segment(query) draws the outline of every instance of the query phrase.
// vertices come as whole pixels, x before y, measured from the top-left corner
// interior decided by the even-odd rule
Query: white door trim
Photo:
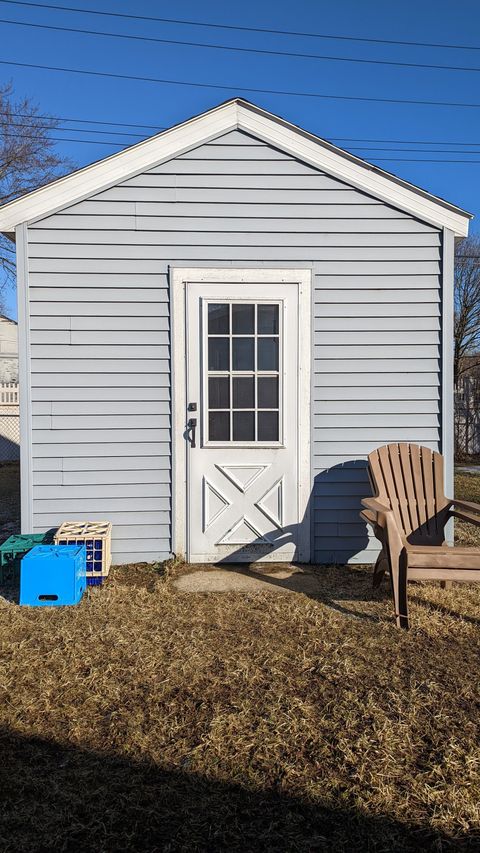
[[[186,288],[188,283],[210,283],[233,282],[253,284],[293,282],[298,284],[298,362],[299,366],[298,387],[298,518],[303,520],[301,527],[302,537],[298,544],[299,561],[307,563],[310,559],[310,520],[309,516],[311,491],[310,434],[311,398],[310,377],[312,356],[311,347],[311,282],[312,274],[310,269],[236,268],[171,268],[170,273],[171,307],[172,408],[172,550],[175,555],[184,556],[188,551],[187,510],[187,444],[184,437],[187,417],[186,406]]]

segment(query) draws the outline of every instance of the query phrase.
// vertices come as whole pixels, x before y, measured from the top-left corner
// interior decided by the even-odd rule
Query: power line
[[[362,96],[349,96],[318,93],[268,89],[245,86],[230,86],[214,83],[201,83],[197,81],[185,81],[143,76],[130,75],[110,72],[104,72],[66,67],[60,67],[13,61],[0,60],[0,64],[17,67],[30,68],[57,72],[68,73],[106,78],[165,84],[170,85],[220,90],[237,93],[241,91],[259,94],[268,94],[292,97],[301,97],[317,99],[342,100],[364,102],[407,104],[454,107],[463,108],[480,108],[480,103],[469,103],[406,99],[381,98]]]
[[[125,148],[129,146],[125,143],[109,140],[89,140],[83,139],[40,135],[12,134],[0,134],[0,138],[23,141],[23,139],[40,140],[44,141],[46,140],[50,140],[58,142],[64,142],[81,143],[105,145],[113,145],[118,146],[121,148]]]
[[[388,139],[371,139],[344,137],[335,137],[331,136],[329,139],[339,141],[376,143],[399,144],[446,145],[467,146],[476,145],[480,146],[480,142],[461,142],[450,140],[410,140]]]
[[[123,13],[95,10],[90,9],[41,3],[25,2],[21,0],[0,0],[1,2],[13,5],[95,15],[99,16],[162,23],[168,23],[179,25],[195,26],[205,28],[278,35],[356,42],[447,49],[480,51],[480,46],[474,45],[465,45],[398,40],[348,36],[328,34],[243,26],[162,17],[135,15]]]
[[[64,121],[89,124],[97,124],[124,127],[133,127],[151,129],[161,131],[169,128],[143,124],[135,124],[124,122],[112,122],[104,120],[90,120],[88,119],[56,116],[52,115],[38,114],[32,117],[39,119],[48,119],[56,121]],[[10,115],[14,117],[30,118],[31,114],[2,111],[0,109],[0,115]]]
[[[462,155],[469,154],[480,155],[480,150],[463,151],[458,151],[454,149],[442,149],[420,148],[395,148],[389,147],[387,148],[381,147],[357,146],[353,146],[348,149],[354,151],[360,151],[390,152],[417,153],[462,154]]]
[[[273,56],[359,64],[380,65],[409,68],[463,72],[480,72],[480,67],[456,66],[374,59],[348,57],[266,49],[234,46],[178,40],[147,36],[99,31],[55,25],[0,19],[0,23],[10,25],[61,32],[65,32],[135,41],[174,45],[234,52]]]
[[[135,134],[104,130],[100,131],[88,128],[76,128],[46,125],[37,125],[31,126],[25,123],[12,123],[3,127],[0,118],[0,134],[7,138],[48,138],[57,141],[88,142],[102,144],[113,144],[126,147],[137,143],[128,143],[124,141],[108,140],[96,140],[68,139],[64,137],[54,137],[45,135],[31,136],[23,133],[9,134],[10,128],[30,128],[34,131],[40,130],[85,133],[92,133],[106,135],[122,135],[132,137],[141,141],[140,134]],[[465,151],[458,151],[454,149],[422,148],[413,148],[373,147],[362,145],[349,146],[349,151],[364,151],[414,153],[465,154],[480,155],[480,146],[477,150]],[[386,142],[395,142],[395,140],[386,140]],[[358,138],[356,142],[362,142]]]
[[[129,146],[124,143],[111,140],[97,140],[79,139],[39,135],[33,135],[3,134],[4,139],[20,140],[25,139],[39,140],[43,141],[47,139],[58,142],[65,142],[91,144],[112,145],[125,149]],[[434,162],[439,163],[480,163],[480,160],[438,159],[416,158],[375,158],[375,162],[409,162],[430,163]],[[374,149],[356,148],[351,151],[366,151],[370,150],[393,151],[398,151],[402,153],[409,153],[404,149]],[[465,153],[463,152],[437,152],[440,153]],[[480,151],[470,152],[478,155]],[[363,159],[360,154],[356,154],[361,159]],[[427,149],[424,153],[430,153]]]
[[[375,163],[384,162],[405,162],[428,163],[467,163],[469,164],[480,163],[480,160],[457,160],[449,159],[445,160],[439,159],[427,159],[405,158],[375,158]]]
[[[145,129],[152,129],[158,131],[165,130],[169,128],[155,125],[104,121],[42,114],[37,114],[31,117],[31,114],[23,113],[9,112],[0,110],[0,116],[6,116],[10,115],[14,117],[29,118],[82,123],[100,124],[121,127],[135,127]],[[449,140],[413,140],[387,139],[383,138],[379,139],[354,137],[338,137],[329,135],[323,138],[339,141],[394,144],[450,145],[463,146],[480,146],[480,142],[472,142]],[[80,128],[65,128],[65,130],[80,131]],[[98,131],[102,133],[108,133],[109,131]],[[131,135],[122,133],[120,135]],[[115,136],[115,131],[111,131]],[[137,134],[132,134],[132,136],[137,136]]]
[[[122,136],[133,137],[131,138],[139,139],[142,135],[138,133],[131,133],[123,131],[104,130],[100,130],[89,128],[81,128],[57,126],[37,124],[36,122],[32,123],[25,123],[13,122],[3,124],[0,112],[0,133],[3,127],[7,129],[7,130],[13,127],[18,128],[29,128],[35,130],[46,130],[72,132],[83,133],[89,133],[105,135]],[[33,120],[37,118],[36,116],[32,116]]]
[[[439,145],[474,146],[480,146],[480,142],[472,142],[448,140],[413,140],[387,139],[383,138],[379,139],[353,137],[338,137],[329,135],[323,138],[333,141],[363,142],[367,143],[406,144]],[[104,121],[42,114],[37,114],[32,117],[38,119],[73,122],[88,124],[100,124],[121,127],[134,127],[159,131],[165,130],[170,128],[155,125]],[[0,110],[0,116],[4,115],[23,118],[30,118],[31,114],[23,113],[9,112]],[[76,132],[80,132],[81,128],[65,128],[65,130],[70,130]],[[107,133],[110,131],[98,131],[102,133]],[[120,135],[131,135],[122,133]],[[111,131],[115,136],[116,132]],[[89,132],[88,128],[85,132]]]

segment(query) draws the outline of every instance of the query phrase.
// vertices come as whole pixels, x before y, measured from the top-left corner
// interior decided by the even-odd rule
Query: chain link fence
[[[18,407],[14,406],[10,406],[7,414],[4,408],[0,408],[0,462],[13,461],[17,461],[20,456],[20,432]]]
[[[0,382],[0,462],[7,462],[19,460],[20,454],[20,436],[19,413],[19,387],[17,383],[8,382],[10,383]]]

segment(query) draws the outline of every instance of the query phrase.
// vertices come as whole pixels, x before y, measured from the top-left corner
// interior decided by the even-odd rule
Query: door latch
[[[196,436],[197,418],[190,418],[187,423],[187,426],[191,434],[190,440],[191,448],[196,448]]]

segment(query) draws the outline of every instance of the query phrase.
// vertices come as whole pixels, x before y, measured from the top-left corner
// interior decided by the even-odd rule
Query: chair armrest
[[[376,498],[364,498],[361,502],[364,507],[377,513],[378,518],[376,523],[386,531],[388,552],[391,560],[398,559],[402,551],[407,545],[403,532],[398,529],[398,525],[393,510],[389,507],[382,503]]]
[[[449,515],[465,522],[470,523],[476,526],[480,526],[480,504],[472,502],[454,499],[449,501]]]
[[[392,512],[391,508],[383,504],[376,498],[366,498],[361,500],[362,505],[367,508],[381,514],[387,514]]]
[[[470,523],[476,526],[480,526],[480,517],[475,516],[470,514],[466,512],[451,510],[450,515],[461,521],[465,522]]]
[[[480,504],[472,502],[461,500],[454,499],[449,502],[451,507],[456,509],[465,510],[470,513],[471,512],[476,513],[480,515]]]

